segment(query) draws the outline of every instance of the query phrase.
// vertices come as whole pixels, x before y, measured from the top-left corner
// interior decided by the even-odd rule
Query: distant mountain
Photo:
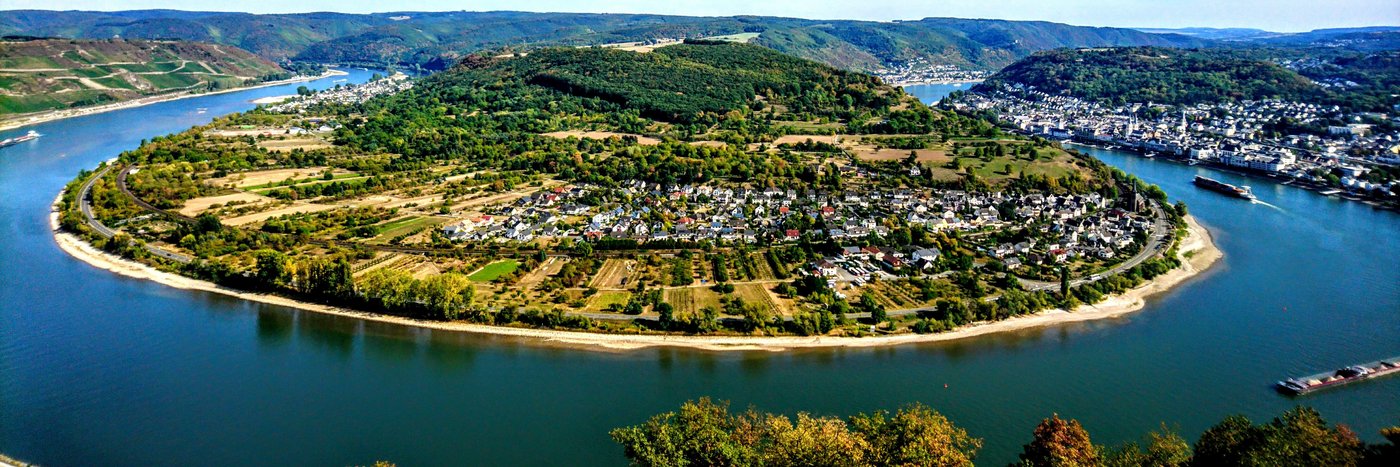
[[[53,40],[0,41],[0,102],[0,116],[116,102],[145,96],[184,91],[206,91],[288,76],[287,72],[265,59],[235,47],[183,41],[110,40]]]
[[[549,45],[593,45],[622,42],[704,37],[742,33],[761,33],[754,42],[779,51],[844,68],[867,71],[919,58],[976,69],[997,69],[1034,52],[1058,47],[1151,46],[1196,47],[1207,45],[1207,40],[1178,34],[1152,34],[1130,29],[1082,27],[1054,23],[940,18],[895,22],[831,21],[768,17],[697,17],[657,15],[497,12],[405,12],[366,14],[313,13],[269,15],[161,10],[106,12],[17,10],[0,12],[0,35],[96,38],[175,38],[235,45],[275,61],[291,60],[414,67],[433,70],[446,68],[467,53],[484,49],[514,50]]]
[[[1157,34],[1177,34],[1204,39],[1229,41],[1252,40],[1279,36],[1286,34],[1257,29],[1245,28],[1206,28],[1198,27],[1196,28],[1135,28],[1140,31]]]
[[[1153,103],[1179,105],[1273,98],[1296,100],[1314,100],[1323,96],[1323,90],[1305,77],[1271,62],[1250,57],[1235,51],[1219,49],[1199,49],[1191,50],[1144,47],[1127,48],[1059,50],[1038,53],[1005,68],[974,88],[975,91],[988,91],[1009,86],[1034,86],[1038,91],[1119,105],[1127,103]]]
[[[1283,47],[1324,47],[1363,51],[1400,50],[1400,26],[1375,26],[1369,27],[1322,29],[1298,33],[1287,33],[1273,32],[1256,29],[1236,28],[1221,29],[1211,28],[1185,28],[1175,29],[1153,28],[1138,28],[1139,31],[1164,34],[1176,34],[1222,42],[1222,45],[1237,47],[1255,47],[1260,46]]]

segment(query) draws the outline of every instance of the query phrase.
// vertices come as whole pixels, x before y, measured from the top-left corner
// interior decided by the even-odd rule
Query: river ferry
[[[1196,176],[1194,182],[1197,186],[1221,193],[1245,199],[1252,200],[1257,199],[1250,187],[1246,186],[1239,187],[1209,178],[1200,176]]]
[[[32,130],[26,134],[21,136],[0,140],[0,148],[6,147],[29,141],[39,138],[42,135]]]
[[[1343,368],[1334,371],[1296,378],[1292,378],[1277,382],[1276,387],[1282,392],[1297,395],[1302,395],[1317,390],[1347,384],[1353,382],[1375,378],[1400,372],[1400,356],[1387,359]]]

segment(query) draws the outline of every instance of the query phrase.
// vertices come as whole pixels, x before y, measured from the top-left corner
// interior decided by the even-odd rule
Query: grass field
[[[517,261],[508,259],[489,264],[474,272],[468,276],[470,280],[481,282],[488,282],[496,279],[503,275],[511,273],[515,271],[520,267]]]
[[[423,216],[410,216],[394,220],[375,226],[379,233],[374,240],[380,240],[387,241],[401,235],[412,233],[427,227],[438,225],[447,222],[447,219]],[[370,243],[376,243],[373,239]]]
[[[706,307],[712,307],[719,311],[720,305],[719,301],[720,295],[706,288],[691,287],[664,289],[663,300],[673,306],[678,313],[696,313]]]
[[[618,291],[604,291],[596,294],[588,299],[585,311],[596,312],[607,311],[613,305],[620,307],[625,305],[629,300],[632,294],[630,292]]]
[[[772,296],[762,284],[740,284],[735,286],[734,295],[742,299],[744,303],[753,304],[757,304],[766,307],[771,313],[786,314],[787,312],[775,302]]]

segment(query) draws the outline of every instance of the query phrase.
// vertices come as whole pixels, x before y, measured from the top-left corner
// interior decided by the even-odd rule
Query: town
[[[1395,202],[1400,183],[1392,174],[1400,160],[1400,132],[1380,132],[1362,120],[1385,119],[1384,115],[1369,113],[1348,116],[1335,106],[1269,100],[1203,104],[1176,109],[1150,103],[1108,106],[1063,95],[1053,95],[1014,83],[988,92],[967,92],[945,102],[947,106],[964,111],[991,111],[1002,122],[1026,133],[1053,139],[1136,150],[1150,157],[1160,156],[1269,176],[1293,184],[1349,198]],[[1317,134],[1290,129],[1303,124],[1325,128],[1325,133]],[[1352,123],[1326,125],[1338,119]]]
[[[401,73],[393,73],[386,77],[380,77],[365,83],[349,85],[337,84],[334,88],[295,97],[288,101],[267,107],[268,111],[278,113],[303,113],[315,106],[325,104],[345,105],[360,103],[377,96],[391,94],[412,88],[414,82],[408,75]]]
[[[998,231],[1021,230],[1020,241],[983,241],[980,252],[1014,270],[1025,264],[1051,267],[1078,260],[1105,262],[1137,254],[1154,224],[1146,203],[1140,196],[1126,209],[1114,207],[1114,201],[1098,194],[1068,195],[1030,193],[899,190],[851,188],[839,192],[769,188],[721,187],[710,185],[669,186],[632,180],[615,189],[584,185],[550,187],[513,201],[489,207],[440,229],[441,235],[454,242],[527,242],[553,238],[594,241],[607,239],[637,242],[669,241],[673,244],[767,244],[803,241],[831,241],[847,245],[838,252],[810,263],[804,270],[829,278],[833,284],[846,283],[858,286],[875,278],[891,279],[949,269],[938,250],[885,241],[899,225],[917,226],[927,232],[962,232],[973,238],[993,238]]]
[[[872,72],[886,83],[896,86],[943,83],[963,83],[980,81],[991,74],[985,70],[970,70],[955,65],[943,64],[935,64],[922,57],[905,62],[892,65]]]

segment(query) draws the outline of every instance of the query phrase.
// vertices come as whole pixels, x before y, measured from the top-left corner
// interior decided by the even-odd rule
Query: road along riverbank
[[[64,119],[138,107],[162,102],[243,91],[260,88],[312,81],[334,76],[348,75],[348,73],[340,70],[328,70],[320,75],[312,76],[302,76],[281,80],[259,83],[254,85],[201,93],[179,92],[146,97],[115,103],[82,108],[47,111],[0,121],[0,131]]]
[[[1148,297],[1168,290],[1205,270],[1222,257],[1208,231],[1192,217],[1187,216],[1188,232],[1178,248],[1181,266],[1138,287],[1095,304],[1081,306],[1072,311],[1057,309],[994,322],[974,323],[951,331],[934,334],[906,334],[864,337],[803,337],[703,336],[601,333],[495,326],[457,322],[428,321],[300,301],[277,295],[244,291],[163,271],[101,251],[71,233],[61,231],[58,222],[58,199],[54,201],[49,223],[59,247],[70,255],[95,267],[133,278],[150,280],[175,288],[218,293],[242,299],[314,312],[429,329],[518,337],[543,343],[567,345],[596,350],[627,350],[654,347],[680,347],[714,351],[751,350],[778,351],[793,349],[839,347],[868,347],[944,341],[1061,324],[1117,317],[1142,309]]]

